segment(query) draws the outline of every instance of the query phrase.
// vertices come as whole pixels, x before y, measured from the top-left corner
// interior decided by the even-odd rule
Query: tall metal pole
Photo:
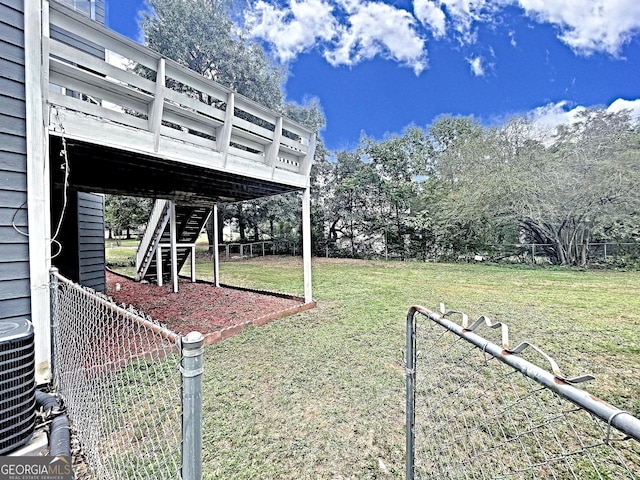
[[[415,369],[416,347],[415,320],[416,308],[411,308],[407,314],[406,323],[406,351],[405,355],[406,369],[406,480],[414,480],[415,435],[415,385],[416,373]]]
[[[182,338],[182,363],[181,367],[182,379],[182,457],[181,480],[201,480],[202,476],[202,380],[203,368],[204,336],[199,332],[192,332]]]

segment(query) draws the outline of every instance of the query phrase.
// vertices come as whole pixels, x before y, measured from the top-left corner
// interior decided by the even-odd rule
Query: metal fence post
[[[204,336],[199,332],[192,332],[182,338],[182,437],[182,457],[181,480],[200,480],[202,476],[202,382],[203,366]]]
[[[56,338],[58,331],[58,286],[59,284],[57,276],[59,270],[55,267],[51,267],[49,271],[50,279],[50,358],[50,363],[51,383],[55,384],[56,376],[55,362],[56,352]]]
[[[405,360],[406,376],[406,480],[414,480],[415,434],[415,386],[416,372],[415,368],[416,350],[415,316],[416,310],[412,307],[407,314],[406,325],[406,356]]]

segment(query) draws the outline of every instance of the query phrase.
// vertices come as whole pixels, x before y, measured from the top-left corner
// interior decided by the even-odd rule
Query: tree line
[[[363,135],[355,149],[329,152],[319,137],[311,173],[313,247],[316,254],[360,258],[382,255],[399,259],[456,259],[472,254],[485,254],[488,245],[540,243],[551,264],[584,265],[588,262],[588,245],[595,242],[636,242],[640,234],[639,204],[640,196],[640,126],[627,111],[611,112],[601,108],[582,111],[574,121],[547,132],[526,116],[515,117],[498,126],[485,126],[472,117],[442,116],[426,127],[408,126],[403,132],[376,139]],[[319,102],[311,99],[304,106],[286,102],[282,87],[287,72],[271,63],[260,46],[247,40],[231,19],[239,6],[228,0],[149,0],[152,10],[142,22],[146,45],[204,75],[321,133],[326,122]],[[247,202],[219,206],[219,226],[233,225],[241,241],[300,237],[300,197],[294,193]],[[107,197],[107,224],[119,209],[113,199]]]
[[[542,131],[530,118],[516,117],[498,127],[486,127],[471,117],[442,116],[425,129],[413,127],[379,141],[363,136],[357,149],[337,153],[333,162],[318,160],[314,181],[316,186],[314,226],[327,247],[350,256],[363,256],[384,251],[398,258],[455,259],[471,254],[485,254],[488,245],[539,243],[552,264],[587,265],[589,244],[604,242],[636,242],[640,233],[639,203],[640,197],[640,125],[626,112],[608,112],[603,108],[582,111],[573,122],[559,127],[553,132]]]

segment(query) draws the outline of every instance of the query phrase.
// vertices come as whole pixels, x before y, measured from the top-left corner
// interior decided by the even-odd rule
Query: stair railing
[[[140,280],[144,277],[155,252],[157,245],[169,219],[169,210],[170,200],[159,200],[155,201],[145,232],[139,244],[136,254],[136,280]]]

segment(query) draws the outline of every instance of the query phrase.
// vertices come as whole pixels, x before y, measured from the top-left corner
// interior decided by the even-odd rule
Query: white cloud
[[[254,4],[252,9],[248,11],[245,19],[251,35],[264,40],[273,45],[277,57],[284,62],[291,61],[299,54],[315,46],[318,42],[329,41],[337,34],[337,22],[332,12],[334,6],[323,0],[293,0],[289,3],[287,8],[278,8],[264,1],[260,0]]]
[[[561,101],[556,103],[551,103],[534,109],[529,114],[538,134],[544,137],[550,137],[560,125],[565,125],[573,123],[579,120],[580,114],[588,108],[584,106],[578,106],[570,107],[569,101]],[[640,121],[640,99],[631,100],[617,99],[605,109],[610,112],[617,112],[623,110],[630,110],[632,118]]]
[[[411,67],[417,75],[426,67],[426,57],[425,42],[416,31],[416,23],[414,17],[408,12],[380,2],[361,3],[349,2],[349,14],[347,20],[348,25],[344,25],[338,29],[338,40],[333,48],[326,51],[325,58],[333,65],[353,65],[378,55],[395,60],[403,65]]]
[[[464,43],[476,43],[476,35],[473,28],[474,22],[490,22],[492,18],[492,13],[496,11],[499,1],[495,5],[486,0],[440,0],[441,3],[445,10],[454,29],[458,33],[460,40]]]
[[[518,4],[525,10],[526,14],[540,21],[550,23],[560,27],[561,31],[559,38],[577,53],[588,55],[597,52],[604,52],[617,56],[624,44],[630,40],[631,36],[640,31],[640,2],[636,0],[518,0]]]
[[[620,98],[618,98],[610,104],[607,110],[611,112],[618,112],[624,110],[630,110],[632,118],[640,119],[640,99],[631,100],[627,100]]]
[[[434,37],[438,38],[443,37],[446,33],[446,20],[444,12],[437,3],[431,0],[414,0],[413,8],[416,18],[427,28],[432,31]]]
[[[482,77],[486,74],[484,62],[482,57],[478,56],[476,57],[467,58],[467,62],[468,62],[471,68],[472,73],[476,76]]]
[[[271,44],[277,57],[284,62],[292,61],[297,55],[314,47],[319,47],[327,61],[334,65],[353,65],[379,55],[411,68],[418,74],[427,67],[425,41],[418,32],[418,23],[411,13],[382,2],[372,2],[361,0],[289,0],[284,7],[277,7],[264,0],[258,0],[247,13],[246,20],[250,35]]]
[[[579,106],[569,109],[569,104],[566,100],[555,103],[551,103],[537,108],[530,112],[533,123],[541,130],[551,132],[560,125],[573,123],[577,118],[579,113],[585,110],[585,107]]]
[[[540,22],[553,24],[559,28],[559,39],[579,54],[587,55],[597,52],[603,52],[617,56],[625,44],[640,31],[640,1],[636,0],[414,0],[414,10],[417,18],[441,37],[449,26],[456,32],[463,43],[474,43],[476,39],[474,25],[481,23],[490,23],[495,19],[495,15],[503,7],[514,4],[520,6],[528,16]]]

